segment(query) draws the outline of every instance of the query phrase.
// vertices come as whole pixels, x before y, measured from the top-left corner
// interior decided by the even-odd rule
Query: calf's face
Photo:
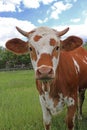
[[[36,79],[43,80],[50,80],[56,77],[55,76],[56,71],[59,61],[60,51],[63,50],[69,51],[74,49],[75,48],[79,47],[82,43],[82,41],[79,37],[73,36],[68,37],[68,38],[63,41],[60,40],[60,36],[64,35],[69,29],[70,28],[67,28],[64,30],[60,32],[57,31],[53,29],[46,27],[40,27],[30,32],[26,32],[17,27],[17,30],[22,34],[28,38],[28,41],[26,42],[20,39],[16,38],[12,39],[8,41],[7,41],[6,45],[7,49],[17,54],[21,54],[28,53],[29,51],[33,67],[35,71],[35,73]]]
[[[29,48],[32,64],[35,71],[36,79],[40,79],[44,80],[51,79],[55,77],[55,72],[58,64],[60,51],[60,40],[58,36],[57,36],[55,31],[51,29],[47,28],[43,29],[45,28],[40,28],[38,29],[34,32],[33,33],[30,37],[29,40]]]

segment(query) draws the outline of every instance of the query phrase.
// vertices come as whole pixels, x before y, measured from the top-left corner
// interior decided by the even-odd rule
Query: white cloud
[[[46,23],[48,20],[48,18],[43,19],[45,20],[38,19],[38,23],[43,24],[41,23]]]
[[[40,3],[44,3],[42,4],[47,5],[55,1],[58,1],[56,0],[22,0],[23,3],[25,7],[30,8],[36,8],[40,7]]]
[[[52,7],[52,9],[51,18],[58,19],[59,18],[59,14],[63,13],[62,12],[67,10],[71,8],[72,6],[72,4],[68,3],[64,4],[63,1],[61,1],[54,3],[54,5]]]
[[[56,0],[1,0],[0,3],[0,12],[5,12],[3,11],[7,12],[10,11],[12,12],[16,12],[18,9],[19,12],[22,11],[21,7],[21,3],[27,8],[35,8],[35,9],[40,7],[40,3],[42,3],[46,5],[51,3],[55,1],[58,1]]]
[[[40,4],[43,3],[45,5],[47,5],[55,1],[58,1],[56,0],[22,0],[22,4],[23,3],[25,7],[30,8],[36,8],[40,7]]]
[[[66,0],[64,1],[69,3],[70,2],[77,2],[77,0]]]
[[[74,23],[78,23],[81,19],[79,18],[75,18],[77,19],[71,19],[70,21]]]
[[[15,12],[16,10],[17,8],[19,12],[21,11],[20,6],[19,8],[21,0],[8,0],[4,1],[6,0],[1,0],[0,3],[0,12],[4,12],[2,11],[9,12],[7,11]]]
[[[15,26],[19,26],[21,28],[26,31],[30,31],[36,27],[31,23],[32,22],[18,20],[13,18],[7,18],[3,17],[5,18],[0,17],[0,46],[5,46],[6,41],[10,39],[16,37],[21,38],[22,38],[22,39],[26,37],[24,37],[18,32],[17,31],[15,28]],[[64,29],[69,26],[70,28],[70,30],[61,38],[63,39],[67,37],[67,36],[74,35],[82,37],[80,38],[85,38],[83,37],[87,38],[87,28],[86,30],[87,24],[87,18],[84,23],[85,24],[77,25],[70,25],[51,27],[57,29],[59,31],[63,30]]]
[[[24,21],[18,20],[14,18],[7,18],[3,17],[5,18],[0,17],[0,46],[5,46],[5,42],[9,39],[16,37],[23,38],[23,37],[20,33],[19,34],[15,28],[15,26],[18,26],[26,31],[30,31],[36,27],[32,24],[32,23],[28,21]]]
[[[86,38],[87,40],[87,28],[86,30],[87,24],[87,18],[84,23],[79,25],[72,25],[58,26],[59,27],[55,26],[53,28],[58,30],[59,31],[60,31],[68,27],[70,28],[68,32],[61,38],[64,39],[68,36],[73,35],[81,37],[82,39]]]
[[[0,46],[5,46],[6,41],[10,39],[16,37],[24,39],[23,38],[25,39],[25,37],[24,37],[18,32],[17,31],[15,28],[15,26],[19,26],[21,28],[26,31],[30,31],[36,27],[31,23],[32,22],[18,20],[13,18],[7,18],[3,17],[5,18],[0,17]],[[64,29],[69,26],[70,28],[70,30],[61,38],[63,39],[67,37],[67,36],[74,35],[82,37],[80,38],[85,38],[83,37],[87,38],[87,28],[86,30],[87,24],[87,18],[84,23],[85,24],[77,25],[70,25],[51,27],[58,30],[59,31],[63,30]]]
[[[72,0],[75,2],[77,2],[77,0]]]
[[[56,0],[40,0],[43,4],[47,4],[51,3],[55,1],[58,1]]]
[[[23,0],[23,3],[25,7],[30,8],[38,8],[40,5],[39,0]]]
[[[87,10],[83,10],[82,15],[85,17],[87,17]]]

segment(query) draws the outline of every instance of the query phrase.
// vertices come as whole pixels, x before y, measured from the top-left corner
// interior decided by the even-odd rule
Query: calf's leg
[[[76,105],[71,105],[73,106],[68,106],[67,110],[68,108],[67,113],[66,122],[68,129],[69,130],[74,130],[75,117],[76,113]]]
[[[87,90],[83,89],[85,90],[80,90],[79,92],[79,96],[78,109],[78,119],[82,120],[82,107],[84,102],[85,96],[85,91]]]
[[[50,130],[50,129],[51,125],[50,127],[51,123],[51,115],[49,109],[46,108],[44,100],[40,95],[40,103],[42,108],[43,116],[43,121],[45,129],[46,130]]]

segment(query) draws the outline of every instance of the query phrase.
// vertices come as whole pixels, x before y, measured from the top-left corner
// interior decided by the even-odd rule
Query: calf
[[[48,27],[39,27],[35,29],[30,32],[26,32],[17,27],[16,26],[17,29],[20,33],[28,38],[28,41],[26,42],[20,39],[16,38],[7,41],[6,46],[7,49],[17,54],[24,54],[29,52],[31,57],[31,61],[34,69],[35,71],[36,84],[39,95],[41,105],[43,114],[43,118],[45,130],[50,130],[51,119],[52,115],[58,114],[63,108],[65,104],[67,107],[67,111],[66,122],[68,129],[69,130],[74,130],[74,123],[76,111],[78,103],[78,92],[79,92],[87,87],[87,54],[86,50],[82,47],[81,46],[83,42],[81,38],[74,36],[70,36],[64,40],[60,40],[60,37],[66,33],[70,29],[68,28],[67,28],[62,31],[57,31]]]

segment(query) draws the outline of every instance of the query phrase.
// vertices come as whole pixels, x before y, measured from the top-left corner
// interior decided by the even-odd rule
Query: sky
[[[16,31],[15,26],[17,26],[24,30],[29,32],[29,31],[40,26],[47,26],[55,29],[59,31],[60,31],[68,27],[70,28],[69,32],[62,37],[62,39],[64,39],[69,36],[71,35],[75,35],[80,37],[83,39],[87,39],[87,0],[0,0],[0,46],[5,46],[6,41],[12,38],[16,38],[14,37],[20,38],[24,40],[26,40],[26,38]]]

